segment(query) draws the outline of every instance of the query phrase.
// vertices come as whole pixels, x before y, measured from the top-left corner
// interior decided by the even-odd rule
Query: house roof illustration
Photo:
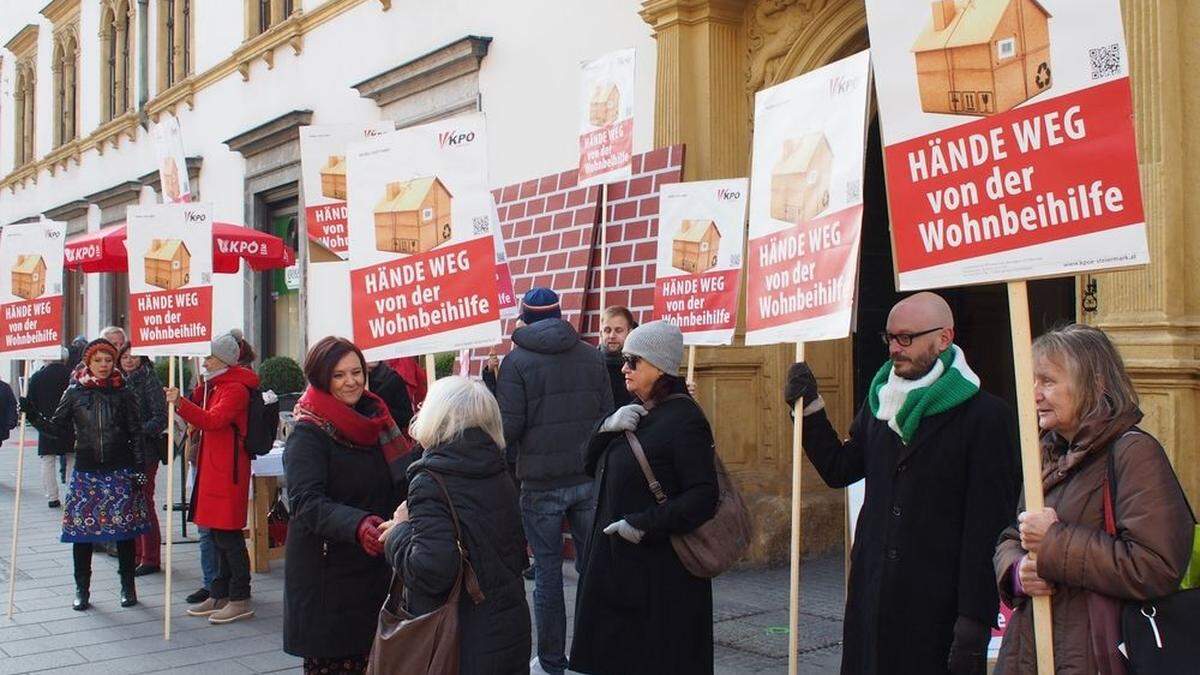
[[[937,31],[932,16],[912,47],[912,52],[925,52],[981,44],[990,42],[1011,2],[1020,0],[954,0],[955,14],[943,29]],[[1047,17],[1052,16],[1040,0],[1031,0]]]
[[[814,132],[797,139],[790,139],[784,142],[784,151],[779,162],[775,165],[773,173],[778,174],[787,174],[804,172],[810,169],[813,156],[823,147],[828,148],[828,142],[822,132]]]
[[[155,260],[173,260],[181,249],[186,253],[190,255],[185,243],[181,240],[177,239],[173,239],[159,240],[152,240],[151,247],[145,256],[146,259]]]
[[[40,263],[44,268],[44,263],[43,258],[39,255],[18,255],[14,267],[13,271],[23,273],[36,271]]]
[[[345,175],[347,170],[345,157],[335,155],[331,155],[319,173],[332,174],[338,174]]]
[[[443,190],[447,189],[436,176],[431,176],[414,179],[406,182],[387,184],[387,195],[376,207],[376,212],[399,212],[412,211],[419,208],[427,195],[435,184],[441,185]]]
[[[675,241],[700,242],[708,231],[709,225],[717,230],[717,236],[721,235],[715,224],[712,220],[683,220],[675,237]]]

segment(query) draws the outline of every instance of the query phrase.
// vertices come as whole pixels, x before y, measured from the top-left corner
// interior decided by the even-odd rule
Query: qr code
[[[52,294],[62,294],[62,283],[54,283],[50,286],[52,286],[51,291]]]
[[[856,179],[847,182],[846,194],[849,202],[854,202],[862,199],[862,183],[861,179]]]
[[[490,220],[488,216],[477,216],[472,219],[472,234],[475,236],[486,234],[490,232]]]
[[[203,272],[200,276],[201,276],[201,284],[204,285],[211,284],[212,280],[211,273],[207,272]]]
[[[1089,50],[1092,78],[1094,80],[1103,79],[1119,75],[1123,72],[1122,56],[1119,44],[1114,44]]]
[[[741,261],[742,257],[740,253],[730,255],[729,260],[729,265],[736,268],[741,266]]]

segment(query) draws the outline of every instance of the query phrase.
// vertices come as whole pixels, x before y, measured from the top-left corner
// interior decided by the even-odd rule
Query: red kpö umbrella
[[[252,269],[259,271],[286,268],[295,263],[295,252],[277,236],[233,224],[217,222],[213,224],[213,267],[215,273],[237,273],[242,259],[247,260]],[[64,246],[64,264],[66,268],[89,273],[128,271],[128,257],[125,245],[126,228],[124,224],[73,237]]]

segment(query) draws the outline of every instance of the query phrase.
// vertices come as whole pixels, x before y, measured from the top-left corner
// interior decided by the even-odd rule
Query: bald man
[[[845,608],[842,674],[985,674],[986,648],[997,617],[998,597],[991,562],[997,538],[1017,504],[1015,422],[1010,410],[1000,399],[980,390],[979,380],[956,345],[953,314],[944,300],[933,293],[918,293],[893,306],[881,337],[890,355],[874,379],[844,442],[828,420],[813,372],[803,362],[791,366],[784,394],[790,407],[801,401],[804,449],[826,484],[837,489],[865,478],[865,500],[857,522]]]

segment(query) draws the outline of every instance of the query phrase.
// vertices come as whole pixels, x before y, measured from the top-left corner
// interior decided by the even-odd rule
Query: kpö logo
[[[726,201],[740,199],[742,195],[740,191],[721,188],[716,191],[718,201],[719,200]]]
[[[184,213],[184,217],[187,223],[204,223],[208,220],[206,213],[199,211],[186,210]]]
[[[829,80],[829,92],[831,96],[843,95],[857,89],[860,78],[856,77],[848,78],[841,75],[837,75]]]
[[[94,243],[82,246],[68,247],[64,248],[64,256],[68,262],[72,262],[97,259],[101,257],[100,245]]]
[[[457,130],[451,130],[438,133],[438,143],[440,148],[454,147],[466,145],[474,141],[476,137],[475,131],[461,132]]]
[[[249,241],[216,239],[218,250],[223,254],[233,254],[243,256],[266,256],[267,252],[265,244],[257,241]]]

